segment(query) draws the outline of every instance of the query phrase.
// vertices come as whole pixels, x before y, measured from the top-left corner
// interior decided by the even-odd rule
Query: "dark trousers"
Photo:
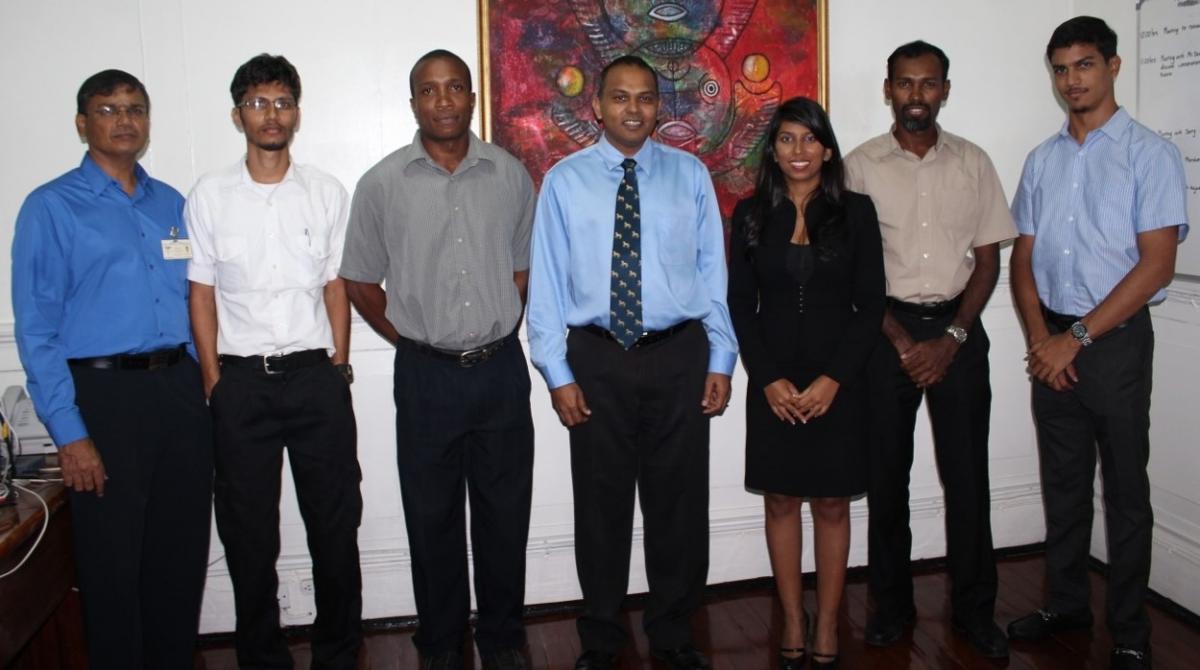
[[[1143,309],[1123,327],[1111,332],[1080,351],[1073,363],[1080,380],[1071,391],[1057,392],[1038,382],[1032,385],[1032,402],[1038,437],[1047,531],[1046,560],[1049,594],[1048,609],[1066,614],[1089,610],[1089,582],[1087,567],[1093,518],[1093,484],[1098,450],[1102,477],[1109,569],[1106,606],[1108,623],[1114,643],[1143,648],[1149,645],[1150,623],[1144,607],[1150,574],[1153,521],[1147,466],[1149,457],[1149,421],[1154,335],[1148,310]],[[1050,323],[1051,332],[1061,332],[1063,326]]]
[[[293,663],[280,627],[276,563],[280,552],[279,509],[283,452],[286,447],[312,559],[316,617],[311,633],[312,668],[353,668],[361,640],[361,584],[357,538],[362,509],[360,486],[361,475],[356,452],[356,427],[349,388],[338,371],[328,362],[276,374],[225,365],[210,398],[216,429],[215,517],[234,589],[237,657],[241,668],[291,668]]]
[[[534,436],[530,405],[530,379],[522,348],[515,336],[493,358],[468,368],[424,353],[404,341],[398,345],[395,363],[394,393],[397,412],[397,459],[412,566],[412,576],[419,623],[414,642],[425,655],[461,648],[470,612],[465,503],[469,492],[471,545],[474,561],[474,583],[478,612],[475,639],[481,653],[520,647],[524,642],[523,613],[526,555],[531,501]]]
[[[997,590],[997,578],[991,530],[988,443],[991,396],[988,359],[989,341],[982,324],[978,320],[940,383],[926,389],[918,389],[901,367],[897,351],[886,337],[881,337],[870,362],[871,456],[869,486],[868,562],[869,588],[879,614],[885,617],[901,616],[913,607],[913,589],[910,565],[912,540],[909,515],[909,475],[913,459],[916,414],[923,398],[927,399],[934,441],[935,457],[944,493],[947,568],[952,581],[951,598],[954,622],[968,626],[992,621]],[[898,311],[892,313],[916,341],[946,336],[944,330],[953,316],[925,319]]]
[[[675,648],[691,642],[690,619],[700,602],[708,571],[708,515],[709,421],[700,408],[708,362],[708,341],[702,326],[697,321],[669,339],[645,347],[626,350],[614,342],[580,329],[571,329],[567,342],[569,364],[592,412],[589,420],[570,429],[577,568],[586,610],[577,623],[583,649],[617,652],[629,638],[618,617],[628,586],[635,490],[640,500],[644,523],[645,566],[650,589],[643,623],[652,648]]]
[[[191,668],[207,565],[211,520],[212,480],[212,430],[196,362],[186,355],[177,365],[149,371],[72,368],[77,405],[104,464],[108,478],[103,498],[89,492],[70,493],[77,570],[84,615],[90,667],[97,669]]]

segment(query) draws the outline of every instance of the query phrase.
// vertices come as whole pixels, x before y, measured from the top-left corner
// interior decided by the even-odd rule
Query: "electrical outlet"
[[[278,605],[280,609],[285,611],[289,609],[290,605],[290,600],[287,585],[285,584],[281,584],[277,596]]]
[[[314,596],[315,592],[315,587],[313,579],[305,579],[300,581],[300,592],[310,598]]]

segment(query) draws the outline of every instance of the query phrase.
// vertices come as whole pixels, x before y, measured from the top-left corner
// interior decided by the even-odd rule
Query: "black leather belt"
[[[1041,303],[1041,308],[1044,319],[1061,332],[1067,332],[1075,322],[1079,321],[1084,317],[1059,313],[1051,310]],[[1115,326],[1107,332],[1095,338],[1094,341],[1098,341],[1127,327],[1138,318],[1149,315],[1148,306],[1143,306],[1127,320]]]
[[[153,370],[167,367],[177,364],[186,354],[185,345],[181,344],[174,348],[138,354],[122,354],[94,357],[69,359],[68,364],[73,367],[89,368],[111,370]]]
[[[895,311],[913,315],[923,319],[931,319],[955,315],[961,302],[961,295],[950,300],[925,303],[913,303],[902,301],[889,297],[887,299],[887,304]]]
[[[1062,331],[1067,331],[1076,322],[1083,318],[1075,316],[1058,313],[1048,309],[1045,305],[1041,305],[1043,315],[1047,322],[1052,324]]]
[[[421,342],[402,337],[399,338],[399,342],[405,344],[430,357],[455,362],[461,367],[469,368],[487,361],[505,346],[516,338],[516,330],[508,336],[476,348],[465,350],[448,350],[436,348]]]
[[[665,340],[677,334],[693,323],[695,320],[686,320],[663,330],[645,332],[635,342],[631,348],[639,348],[651,345]],[[615,342],[619,342],[611,331],[593,324],[588,325],[578,328],[593,335]]]
[[[269,375],[279,374],[316,365],[329,360],[329,356],[325,349],[313,349],[299,351],[287,354],[279,354],[268,356],[248,356],[220,355],[219,360],[222,366],[226,365],[263,372]]]

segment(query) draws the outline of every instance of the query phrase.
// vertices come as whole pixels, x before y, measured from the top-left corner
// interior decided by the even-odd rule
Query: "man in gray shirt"
[[[532,479],[533,439],[528,368],[517,334],[526,294],[534,200],[532,180],[520,162],[500,148],[483,142],[469,130],[475,102],[469,69],[459,56],[437,49],[421,57],[410,72],[411,104],[419,129],[413,143],[384,158],[360,179],[353,199],[341,272],[354,307],[379,334],[396,345],[394,390],[397,415],[397,455],[419,625],[414,641],[422,654],[422,669],[463,669],[462,645],[470,608],[463,494],[469,491],[478,619],[474,636],[486,670],[528,667],[520,650],[525,640],[521,620]]]

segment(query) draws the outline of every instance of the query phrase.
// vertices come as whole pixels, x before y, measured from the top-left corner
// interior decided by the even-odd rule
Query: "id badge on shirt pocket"
[[[191,259],[193,255],[191,243],[189,239],[164,239],[161,241],[164,260],[184,260]]]

